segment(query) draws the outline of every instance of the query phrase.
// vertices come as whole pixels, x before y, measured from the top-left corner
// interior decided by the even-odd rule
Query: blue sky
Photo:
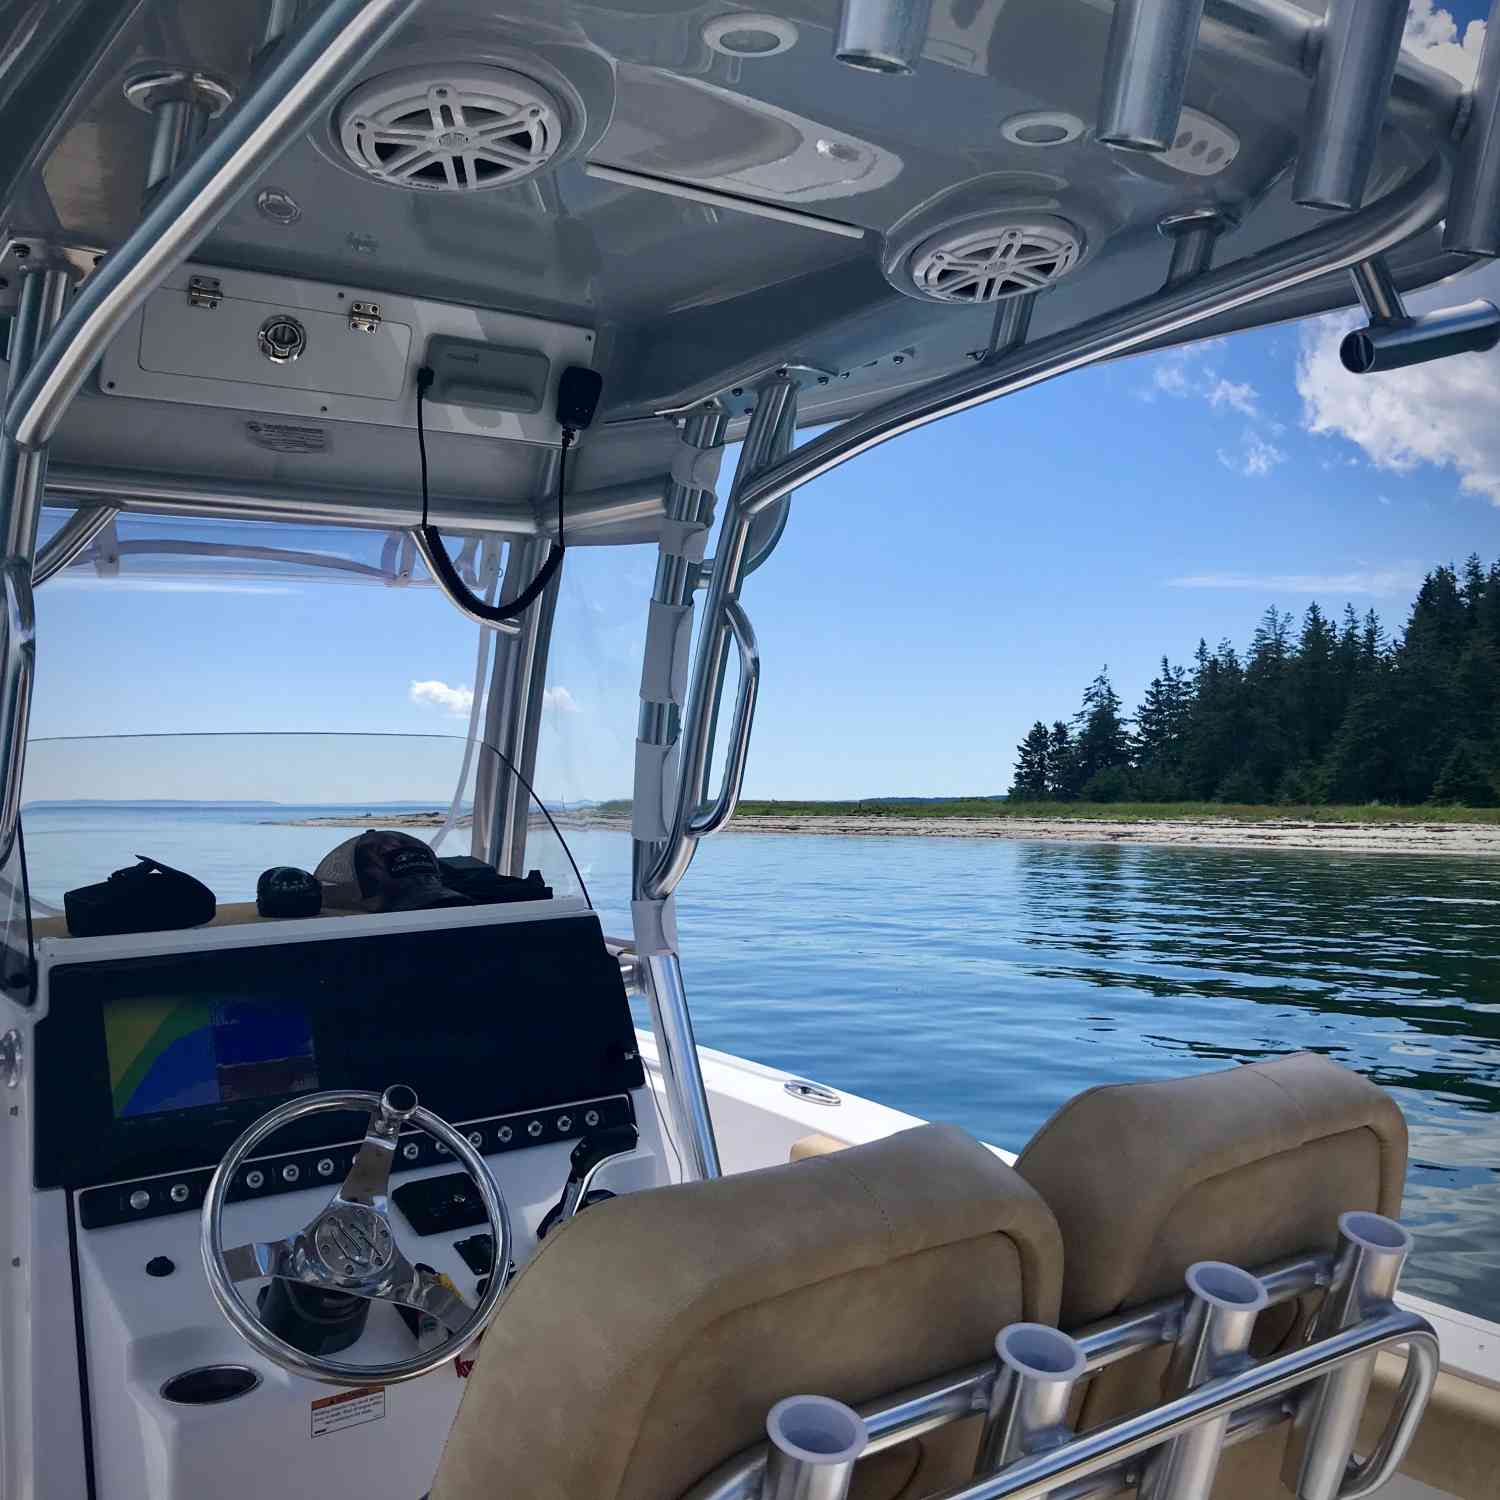
[[[1033,719],[1070,716],[1087,681],[1105,664],[1132,707],[1163,652],[1185,661],[1200,637],[1245,640],[1265,607],[1375,608],[1396,627],[1424,570],[1473,552],[1500,557],[1500,352],[1357,382],[1336,367],[1337,322],[1324,321],[1082,372],[886,444],[799,492],[781,548],[744,590],[765,666],[746,794],[778,797],[999,792],[1009,783],[1014,746]],[[33,735],[274,730],[463,734],[465,693],[474,677],[475,632],[429,589],[244,583],[213,593],[167,581],[126,587],[62,581],[38,594],[39,677]],[[576,549],[566,568],[538,785],[547,797],[602,797],[629,792],[641,644],[653,549]],[[1476,4],[1440,9],[1418,0],[1413,33],[1440,63],[1462,72],[1477,55]],[[1500,271],[1491,268],[1426,297],[1427,304],[1500,296]]]

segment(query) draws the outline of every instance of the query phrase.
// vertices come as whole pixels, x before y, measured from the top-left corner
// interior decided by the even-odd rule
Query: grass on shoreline
[[[976,818],[1108,822],[1115,823],[1208,820],[1254,823],[1289,821],[1329,824],[1500,824],[1500,809],[1456,806],[1338,805],[1247,805],[1206,802],[1160,803],[1015,802],[1000,798],[974,797],[915,801],[871,799],[852,801],[776,801],[743,799],[738,806],[737,817],[815,818],[820,817],[874,817],[898,819]],[[628,814],[630,801],[623,799],[599,805],[598,813]]]

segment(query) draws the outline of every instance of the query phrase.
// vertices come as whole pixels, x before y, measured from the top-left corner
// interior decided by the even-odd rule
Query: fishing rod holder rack
[[[1430,1322],[1392,1300],[1411,1238],[1395,1221],[1362,1211],[1341,1216],[1339,1252],[1282,1260],[1254,1274],[1222,1263],[1202,1261],[1189,1269],[1185,1293],[1094,1324],[1072,1336],[1035,1323],[1006,1325],[996,1338],[996,1358],[848,1410],[859,1437],[842,1418],[835,1423],[849,1440],[835,1455],[832,1428],[826,1444],[803,1443],[803,1458],[790,1451],[777,1422],[768,1422],[768,1441],[739,1454],[694,1486],[681,1500],[844,1500],[855,1461],[969,1417],[982,1418],[975,1477],[926,1500],[1078,1500],[1133,1490],[1145,1500],[1208,1500],[1222,1452],[1291,1422],[1284,1480],[1300,1500],[1366,1500],[1395,1475],[1415,1435],[1438,1375],[1439,1346]],[[1078,1384],[1121,1361],[1164,1345],[1172,1348],[1162,1403],[1080,1434],[1070,1428]],[[1265,1309],[1321,1292],[1323,1301],[1290,1351],[1257,1361],[1247,1352],[1255,1320]],[[1378,1353],[1406,1349],[1406,1367],[1383,1433],[1363,1459],[1353,1452]],[[828,1399],[796,1396],[771,1409],[783,1417],[790,1402]]]

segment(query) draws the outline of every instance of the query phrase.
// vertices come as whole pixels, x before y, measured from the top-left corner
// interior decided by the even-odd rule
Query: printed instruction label
[[[313,1400],[310,1409],[311,1437],[315,1438],[333,1432],[384,1419],[386,1412],[386,1394],[384,1386],[366,1389],[352,1390]]]
[[[246,434],[251,442],[260,447],[282,454],[321,453],[328,451],[329,439],[326,429],[315,426],[257,420],[250,420],[245,423]]]

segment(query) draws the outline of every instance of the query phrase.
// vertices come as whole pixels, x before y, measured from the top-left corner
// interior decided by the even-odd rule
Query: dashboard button
[[[600,1115],[598,1111],[594,1109],[589,1109],[584,1116],[584,1122],[587,1127],[592,1128],[597,1126],[600,1122]]]
[[[573,1121],[570,1115],[565,1114],[558,1117],[556,1122],[559,1132],[566,1133],[572,1129]]]
[[[477,1149],[482,1147],[484,1143],[484,1138],[482,1132],[476,1130],[468,1133],[467,1138],[470,1144]]]
[[[543,1125],[541,1121],[537,1119],[533,1119],[527,1126],[528,1135],[534,1138],[540,1137],[543,1131]]]
[[[416,1161],[420,1153],[420,1149],[418,1143],[414,1142],[408,1142],[402,1148],[402,1155],[405,1160],[412,1161]]]
[[[265,1184],[265,1173],[259,1169],[251,1169],[245,1176],[244,1181],[246,1187],[252,1190],[257,1190]]]
[[[510,1125],[503,1125],[498,1128],[497,1137],[501,1144],[508,1144],[512,1139],[514,1134],[513,1129]]]
[[[173,1203],[180,1204],[187,1202],[190,1191],[186,1183],[174,1183],[170,1190],[170,1197]]]
[[[321,1159],[317,1162],[316,1169],[319,1175],[323,1177],[327,1177],[332,1175],[335,1169],[335,1165],[333,1159],[326,1157]]]
[[[295,1183],[300,1177],[300,1167],[295,1163],[288,1163],[281,1169],[281,1177],[285,1183]]]
[[[150,1194],[147,1190],[138,1188],[131,1193],[128,1201],[131,1209],[138,1212],[143,1211],[150,1206],[151,1200]]]
[[[450,1149],[440,1141],[435,1143],[436,1153],[442,1156],[447,1156],[451,1154]]]

